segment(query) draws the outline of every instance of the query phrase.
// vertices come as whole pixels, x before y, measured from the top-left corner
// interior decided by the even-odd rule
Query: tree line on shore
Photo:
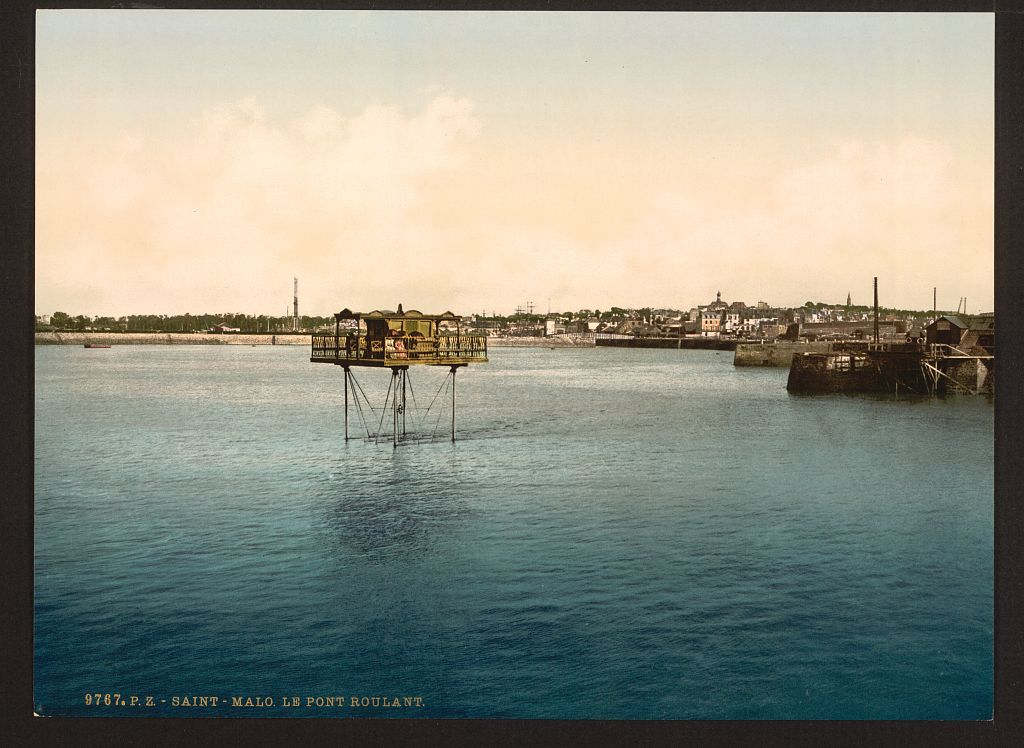
[[[72,315],[58,311],[49,316],[48,323],[37,317],[35,331],[75,331],[189,333],[208,331],[218,327],[231,328],[247,333],[286,333],[292,331],[292,316],[249,315],[236,313],[165,315],[128,315],[119,317],[103,316]],[[313,330],[334,326],[334,317],[300,316],[299,323],[300,330]]]
[[[49,316],[43,315],[36,318],[35,327],[37,332],[54,331],[150,332],[167,333],[177,332],[184,333],[208,331],[217,327],[232,328],[244,333],[286,333],[292,331],[292,316],[249,315],[240,313],[163,315],[147,314],[127,315],[119,317],[105,316],[72,315],[58,310]],[[552,316],[585,319],[595,315],[602,319],[627,318],[633,313],[648,318],[652,316],[651,308],[632,310],[613,307],[605,312],[586,309],[575,312],[552,313]],[[489,315],[476,315],[477,319],[499,325],[510,322],[543,322],[547,315],[524,313],[501,315],[493,312]],[[334,316],[314,316],[302,315],[299,319],[299,331],[334,330]]]

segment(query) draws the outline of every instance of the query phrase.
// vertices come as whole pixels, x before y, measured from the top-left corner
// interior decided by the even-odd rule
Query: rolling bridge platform
[[[460,367],[487,362],[487,344],[485,335],[462,332],[460,318],[449,311],[434,315],[412,310],[404,311],[400,303],[396,311],[378,310],[366,313],[354,312],[347,308],[335,314],[335,334],[316,334],[312,336],[310,362],[334,364],[343,367],[345,387],[345,440],[349,440],[349,405],[351,388],[358,413],[367,431],[367,438],[377,441],[389,431],[394,447],[408,439],[410,414],[408,397],[413,396],[413,413],[419,410],[408,374],[409,367],[418,365],[449,367],[448,375],[424,412],[419,414],[422,426],[443,391],[451,390],[451,441],[455,441],[456,372]],[[391,380],[382,408],[374,408],[352,372],[353,367],[387,368],[391,370]],[[364,400],[377,430],[371,430],[363,406]],[[390,429],[384,429],[389,410],[391,417]]]

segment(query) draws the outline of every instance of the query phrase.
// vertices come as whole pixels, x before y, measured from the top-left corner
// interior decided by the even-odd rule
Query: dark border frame
[[[180,744],[242,740],[255,745],[354,741],[360,745],[497,743],[514,745],[595,743],[629,745],[674,743],[822,745],[1010,745],[1021,739],[1023,626],[1021,622],[1024,512],[1018,500],[1021,462],[1015,431],[1021,417],[1021,338],[1013,327],[1016,299],[1021,298],[1024,196],[1024,0],[779,0],[647,0],[639,3],[542,0],[491,2],[278,2],[94,2],[68,3],[9,1],[0,10],[0,116],[4,135],[0,152],[0,213],[5,241],[0,268],[0,305],[5,319],[19,322],[0,331],[7,382],[0,388],[3,480],[6,489],[0,492],[0,629],[6,636],[0,651],[0,738],[8,745],[121,743]],[[338,720],[322,719],[32,718],[33,481],[34,421],[34,13],[37,8],[235,8],[563,10],[880,11],[986,12],[995,14],[996,111],[995,116],[995,307],[1003,322],[998,337],[1002,386],[996,406],[995,609],[995,719],[987,722],[869,721],[761,721],[739,722],[656,721]]]

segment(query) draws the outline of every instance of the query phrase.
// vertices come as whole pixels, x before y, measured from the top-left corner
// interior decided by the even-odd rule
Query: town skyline
[[[762,300],[752,303],[736,300],[730,301],[717,296],[712,302],[683,305],[606,306],[603,310],[597,306],[574,309],[541,309],[529,301],[517,304],[514,310],[489,308],[456,312],[458,316],[465,318],[515,318],[576,317],[580,316],[633,314],[648,311],[660,314],[673,312],[683,314],[719,304],[749,310],[802,310],[809,307],[817,309],[871,311],[873,303],[856,302],[849,295],[850,303],[806,300],[803,304],[775,304]],[[77,309],[78,315],[60,309],[50,312],[43,312],[35,314],[37,323],[48,324],[51,317],[57,315],[88,320],[125,320],[131,318],[202,318],[242,317],[251,320],[285,321],[293,318],[292,311],[288,310],[283,314],[239,311],[180,311],[168,314],[140,311],[117,315],[89,315]],[[902,307],[879,303],[879,313],[894,313],[920,315],[929,315],[933,313],[975,315],[993,312],[967,305],[968,300],[961,296],[955,308],[936,304],[934,308]],[[335,312],[301,311],[299,319],[329,320]],[[398,304],[387,307],[383,306],[376,309],[394,311]],[[376,310],[368,309],[352,310],[363,313]],[[451,310],[431,310],[426,313],[438,313]],[[402,304],[407,312],[415,307]]]
[[[990,14],[445,13],[40,10],[37,15],[36,314],[68,308],[100,315],[169,314],[212,306],[265,312],[291,302],[291,277],[299,277],[302,309],[409,307],[474,313],[510,297],[565,308],[699,304],[719,290],[730,299],[796,306],[811,298],[870,298],[870,277],[880,278],[880,300],[896,308],[929,307],[934,286],[947,307],[966,295],[973,311],[993,308],[994,21]]]

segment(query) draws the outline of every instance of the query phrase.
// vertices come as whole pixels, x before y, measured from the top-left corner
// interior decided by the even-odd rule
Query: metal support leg
[[[398,440],[398,400],[397,377],[400,375],[398,369],[392,368],[392,378],[393,392],[392,402],[393,418],[393,447],[397,448]]]
[[[452,386],[452,425],[451,440],[453,444],[456,440],[455,436],[456,410],[456,380],[457,366],[451,366]]]
[[[346,443],[349,439],[349,384],[350,370],[348,366],[343,367],[344,373],[344,393],[345,397],[344,416],[344,436]]]
[[[406,388],[408,372],[408,369],[402,369],[402,389],[401,418],[401,425],[402,435],[404,439],[406,432]]]

